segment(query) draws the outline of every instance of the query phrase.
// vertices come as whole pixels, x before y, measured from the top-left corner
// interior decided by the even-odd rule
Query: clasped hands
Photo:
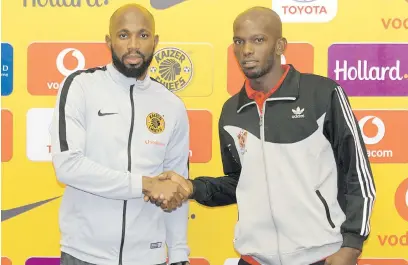
[[[191,182],[183,177],[172,171],[166,171],[159,175],[148,179],[147,184],[143,191],[144,199],[147,203],[149,201],[159,206],[164,210],[168,211],[172,211],[181,206],[184,201],[188,200],[191,195],[193,191],[193,187]]]

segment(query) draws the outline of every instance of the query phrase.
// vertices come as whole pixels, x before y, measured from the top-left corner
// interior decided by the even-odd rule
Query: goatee
[[[136,52],[142,59],[142,63],[141,65],[137,67],[129,66],[129,67],[125,65],[124,60],[124,59],[128,54],[123,55],[122,59],[119,58],[116,54],[112,48],[111,47],[112,61],[112,62],[116,69],[121,73],[127,77],[131,78],[135,78],[137,79],[144,75],[150,65],[153,58],[153,51],[146,59],[146,56],[138,51]]]

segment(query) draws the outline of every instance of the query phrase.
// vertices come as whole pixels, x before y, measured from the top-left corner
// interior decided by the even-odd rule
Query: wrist
[[[194,193],[194,188],[193,181],[189,179],[187,181],[189,187],[190,193],[188,197],[189,199],[193,199]]]
[[[365,240],[365,237],[363,237],[357,234],[351,233],[343,233],[343,241],[342,248],[350,248],[362,251],[363,244]]]
[[[360,256],[361,252],[361,250],[354,248],[348,247],[344,247],[341,249],[345,252],[346,252],[350,255],[356,258],[358,258]]]

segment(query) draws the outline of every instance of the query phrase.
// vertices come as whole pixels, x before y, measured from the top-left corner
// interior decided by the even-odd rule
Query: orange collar
[[[250,99],[256,99],[261,98],[265,99],[267,98],[275,92],[281,85],[286,77],[288,73],[290,68],[289,65],[282,65],[282,68],[285,70],[284,73],[276,85],[269,90],[268,92],[258,91],[253,89],[250,85],[250,83],[248,79],[246,79],[245,83],[245,87],[247,95]]]

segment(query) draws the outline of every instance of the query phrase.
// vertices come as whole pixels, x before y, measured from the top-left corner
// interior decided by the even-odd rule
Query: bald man
[[[219,134],[224,176],[214,178],[201,176],[189,181],[174,172],[165,172],[160,178],[170,179],[183,185],[190,193],[189,197],[206,206],[222,206],[237,203],[239,215],[235,230],[234,247],[242,256],[238,265],[300,265],[313,264],[354,265],[370,232],[370,218],[375,196],[375,187],[367,154],[360,130],[344,90],[334,81],[318,75],[301,73],[292,65],[280,65],[287,43],[282,34],[282,26],[279,16],[268,8],[256,7],[245,11],[236,18],[233,25],[234,53],[246,79],[240,92],[225,102],[219,121]],[[144,199],[160,203],[163,208],[174,208],[177,200],[161,200],[158,193]]]
[[[160,189],[164,199],[174,197],[181,200],[183,194],[187,195],[178,183],[160,181],[153,177],[164,171],[173,170],[183,177],[188,178],[189,126],[187,112],[182,101],[162,85],[148,76],[148,69],[159,39],[155,32],[154,18],[144,7],[132,4],[121,7],[112,15],[106,42],[112,53],[112,62],[106,66],[77,71],[66,78],[59,89],[52,125],[52,160],[58,180],[66,185],[59,216],[61,235],[61,265],[148,265],[165,264],[167,257],[170,264],[184,265],[188,264],[189,249],[187,243],[188,202],[178,204],[181,208],[173,212],[167,212],[143,200],[143,196]]]

